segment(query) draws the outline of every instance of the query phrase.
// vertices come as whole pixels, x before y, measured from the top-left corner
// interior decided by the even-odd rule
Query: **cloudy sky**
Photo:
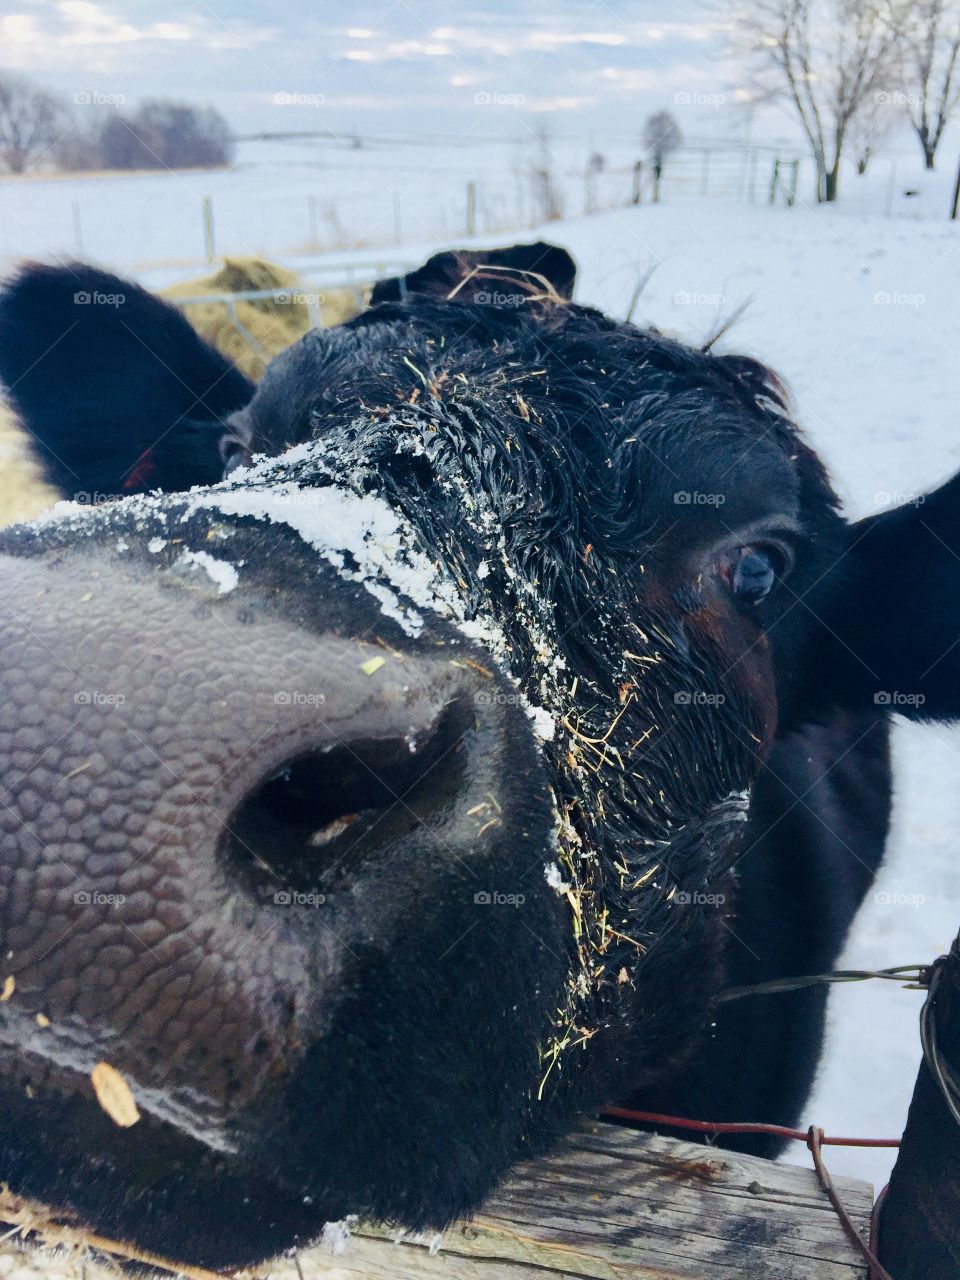
[[[143,96],[176,96],[216,103],[238,130],[328,127],[337,130],[449,135],[469,129],[474,136],[514,136],[548,116],[555,131],[579,134],[637,133],[647,112],[665,105],[676,112],[688,135],[742,131],[746,112],[737,98],[736,76],[725,60],[721,8],[707,0],[489,0],[485,4],[407,0],[319,0],[33,0],[0,0],[0,67],[15,68],[66,94],[122,95],[129,103]]]

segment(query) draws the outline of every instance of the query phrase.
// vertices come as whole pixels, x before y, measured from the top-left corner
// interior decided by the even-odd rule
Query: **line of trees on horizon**
[[[17,175],[37,166],[67,171],[202,168],[219,167],[230,163],[234,153],[233,135],[224,117],[213,107],[162,99],[145,100],[135,110],[124,111],[124,100],[116,95],[78,93],[71,103],[15,73],[0,72],[0,167]]]

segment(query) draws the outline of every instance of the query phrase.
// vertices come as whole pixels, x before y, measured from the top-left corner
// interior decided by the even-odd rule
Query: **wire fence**
[[[270,158],[219,172],[49,177],[0,183],[0,255],[92,258],[138,270],[161,265],[188,267],[230,256],[298,256],[342,251],[377,250],[523,232],[558,219],[587,217],[626,207],[706,200],[789,207],[816,203],[816,180],[811,160],[802,152],[747,144],[686,146],[669,155],[660,167],[645,156],[564,155],[468,154],[437,167],[428,157],[356,156],[347,153],[324,165]],[[922,216],[921,203],[898,177],[897,156],[875,158],[869,177],[843,176],[840,209],[856,212]],[[947,199],[938,193],[926,216],[947,216]]]
[[[434,184],[430,208],[423,208],[407,189],[382,191],[373,200],[367,192],[330,189],[322,196],[308,191],[299,207],[288,202],[283,219],[288,235],[285,252],[304,253],[452,240],[527,230],[558,219],[591,216],[620,208],[682,200],[712,199],[791,206],[796,202],[803,169],[800,156],[757,149],[729,150],[706,148],[685,150],[669,157],[661,167],[640,158],[628,164],[589,163],[585,166],[546,163],[505,174],[467,178],[461,183]],[[201,215],[204,260],[212,262],[222,253],[236,252],[233,217],[219,218],[216,197],[204,197]]]

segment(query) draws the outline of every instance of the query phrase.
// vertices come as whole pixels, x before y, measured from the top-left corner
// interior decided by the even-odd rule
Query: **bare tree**
[[[663,163],[667,156],[683,144],[683,134],[675,118],[669,111],[662,110],[649,115],[644,126],[644,145],[658,171],[662,171]]]
[[[868,102],[894,82],[898,55],[898,34],[883,10],[884,0],[746,0],[734,13],[739,43],[753,65],[758,96],[787,103],[795,113],[811,147],[817,173],[817,200],[832,201],[837,198],[841,158],[852,122]]]
[[[902,52],[904,100],[911,124],[919,140],[927,169],[934,169],[937,150],[945,129],[960,104],[960,76],[957,69],[960,56],[960,0],[910,0],[891,9],[889,20],[899,33]]]
[[[30,81],[18,75],[3,72],[0,76],[0,158],[10,172],[19,174],[49,151],[56,143],[65,117],[63,109],[58,99],[33,85]]]
[[[104,161],[109,167],[122,169],[187,168],[217,167],[229,163],[233,153],[233,139],[227,123],[216,109],[165,100],[152,100],[143,103],[134,115],[128,116],[116,114],[106,120],[99,141]]]

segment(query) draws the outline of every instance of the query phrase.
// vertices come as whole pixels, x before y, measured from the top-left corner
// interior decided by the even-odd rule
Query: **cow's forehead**
[[[390,415],[402,409],[461,413],[464,433],[511,434],[521,454],[548,453],[556,443],[586,466],[607,467],[611,452],[631,441],[658,448],[666,431],[675,450],[686,446],[690,453],[740,451],[761,436],[789,455],[796,432],[783,411],[782,390],[772,374],[757,362],[696,351],[655,332],[616,322],[588,308],[531,302],[512,308],[448,303],[415,297],[406,303],[381,305],[336,330],[314,331],[273,361],[244,417],[263,452],[273,452],[344,424],[355,413]]]

